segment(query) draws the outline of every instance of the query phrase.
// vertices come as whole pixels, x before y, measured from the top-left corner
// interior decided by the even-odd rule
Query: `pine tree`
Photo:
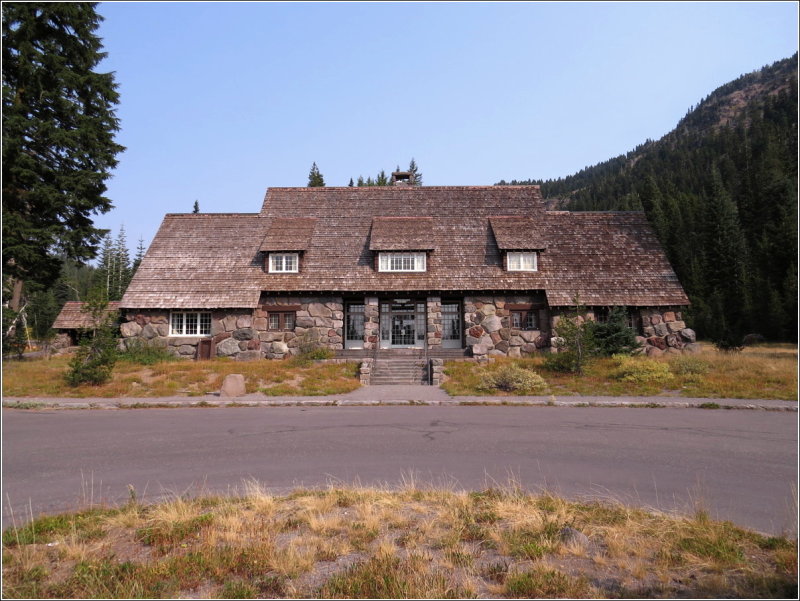
[[[144,242],[141,236],[138,243],[137,250],[132,266],[131,272],[131,279],[144,258],[145,252]]]
[[[199,203],[196,199],[194,202],[192,214],[198,214],[200,211],[199,207]]]
[[[418,171],[418,167],[416,163],[414,158],[412,156],[409,166],[408,170],[411,174],[412,185],[417,186],[422,186],[423,179],[422,178],[422,173]]]
[[[315,162],[314,162],[309,173],[308,182],[307,187],[325,187],[324,179],[317,166]]]
[[[354,182],[352,176],[349,181],[348,187],[354,187]]]
[[[102,19],[95,10],[96,3],[29,3],[15,2],[2,4],[3,140],[2,242],[4,275],[15,282],[14,304],[18,304],[21,288],[15,283],[27,280],[50,285],[56,280],[62,264],[62,255],[82,261],[95,256],[104,233],[92,223],[92,215],[109,211],[113,204],[105,196],[106,182],[117,163],[116,155],[125,149],[113,140],[120,126],[114,110],[119,99],[113,73],[99,73],[94,70],[104,57],[101,40],[95,33]]]
[[[98,268],[95,274],[97,288],[103,291],[106,296],[109,295],[112,285],[115,267],[113,243],[108,233],[103,237],[98,264]]]
[[[115,281],[113,289],[113,296],[109,294],[109,300],[121,300],[126,290],[132,276],[129,254],[124,226],[125,225],[121,225],[114,247],[114,251],[116,258],[116,266]]]
[[[360,175],[357,180],[357,187],[364,187],[365,185],[365,181],[363,177],[363,176]]]
[[[720,325],[711,334],[712,339],[725,340],[731,343],[743,337],[743,318],[749,304],[749,299],[746,292],[745,269],[747,262],[747,251],[745,241],[739,221],[737,208],[723,184],[719,170],[715,166],[712,170],[709,197],[706,208],[705,231],[705,280],[714,301],[712,306],[725,315],[713,315]]]
[[[374,186],[389,186],[389,179],[386,174],[384,170],[381,170],[377,176],[375,182]]]

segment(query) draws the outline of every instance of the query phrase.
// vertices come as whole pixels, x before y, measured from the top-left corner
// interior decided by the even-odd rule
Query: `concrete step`
[[[412,384],[419,385],[424,385],[429,383],[423,379],[379,379],[373,378],[369,381],[371,385],[408,385]]]

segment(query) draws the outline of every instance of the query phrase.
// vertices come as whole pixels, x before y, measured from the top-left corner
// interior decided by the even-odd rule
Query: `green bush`
[[[116,339],[113,340],[113,345],[109,345],[104,341],[100,341],[96,335],[94,339],[84,339],[69,365],[69,370],[65,375],[66,382],[72,386],[78,386],[82,384],[100,385],[110,380],[113,368],[118,357],[116,349]]]
[[[578,368],[577,359],[575,353],[568,351],[562,352],[544,354],[543,367],[548,371],[560,373],[578,373]]]
[[[509,392],[526,392],[543,393],[547,391],[547,384],[545,380],[535,372],[525,369],[514,363],[505,364],[494,370],[485,370],[482,376],[479,388],[485,390],[499,390]]]
[[[592,329],[592,336],[595,346],[594,352],[600,356],[611,356],[620,354],[629,355],[639,349],[640,345],[636,340],[636,332],[627,325],[627,310],[623,307],[613,307],[609,313],[607,321],[603,323],[593,322],[586,325]]]
[[[70,362],[68,371],[65,375],[66,382],[73,387],[82,384],[100,385],[110,380],[113,368],[118,358],[116,321],[118,316],[117,312],[108,312],[108,301],[103,292],[95,290],[90,293],[90,297],[85,304],[84,312],[88,313],[94,326],[84,329],[84,335],[79,348]]]
[[[612,373],[613,377],[622,381],[643,384],[667,384],[673,377],[668,364],[640,357],[620,356],[615,356],[618,366],[616,370]]]
[[[120,354],[120,358],[142,365],[152,365],[157,363],[178,360],[178,357],[168,351],[166,348],[148,343],[140,339],[129,339],[126,343],[126,350]]]
[[[674,374],[683,376],[690,375],[701,375],[707,373],[709,370],[709,365],[700,358],[688,355],[680,355],[670,361],[670,369]]]

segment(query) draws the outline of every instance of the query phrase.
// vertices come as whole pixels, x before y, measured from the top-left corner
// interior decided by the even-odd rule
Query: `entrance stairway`
[[[406,356],[380,356],[374,361],[370,384],[374,385],[429,384],[425,358]]]
[[[427,354],[423,349],[410,349],[390,349],[370,350],[356,349],[338,350],[336,354],[337,358],[347,358],[351,359],[374,358],[370,381],[370,385],[388,385],[429,384],[428,360],[434,358],[449,360],[463,358],[468,355],[468,351],[464,349],[438,349]]]

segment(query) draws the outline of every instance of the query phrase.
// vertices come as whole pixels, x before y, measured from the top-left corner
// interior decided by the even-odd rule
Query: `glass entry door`
[[[442,320],[442,348],[462,348],[462,325],[461,306],[459,302],[443,302],[441,306]]]
[[[345,349],[362,349],[364,346],[364,319],[365,315],[363,303],[349,303],[346,305],[345,326]]]
[[[420,348],[425,346],[426,338],[426,303],[407,299],[394,299],[390,302],[382,302],[380,306],[381,341],[380,348]]]

